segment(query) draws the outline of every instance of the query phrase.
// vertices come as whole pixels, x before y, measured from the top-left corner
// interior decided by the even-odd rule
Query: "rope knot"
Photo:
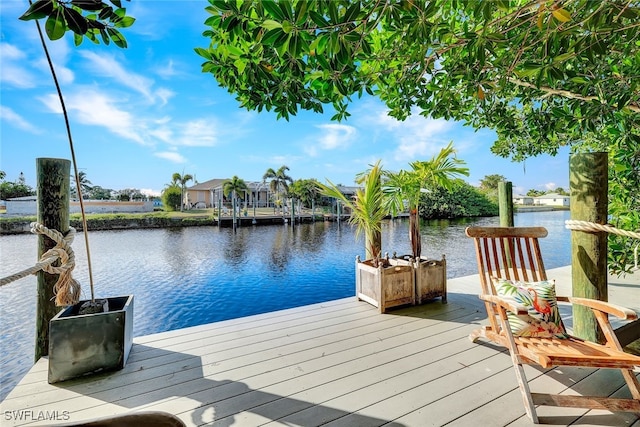
[[[54,286],[55,302],[56,306],[67,306],[76,304],[79,300],[81,287],[78,281],[72,278],[72,274],[75,264],[75,254],[71,247],[76,231],[72,226],[65,237],[59,231],[49,229],[41,224],[34,222],[30,224],[32,233],[45,235],[53,240],[56,244],[56,246],[43,253],[37,265],[42,270],[50,274],[58,274],[59,278]],[[60,265],[54,266],[53,264],[60,259]]]

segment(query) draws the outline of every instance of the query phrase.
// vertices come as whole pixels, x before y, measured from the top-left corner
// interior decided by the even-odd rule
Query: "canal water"
[[[308,224],[240,227],[235,234],[230,228],[200,227],[173,229],[98,231],[89,234],[96,297],[118,296],[134,294],[134,336],[149,334],[347,297],[355,295],[354,264],[356,255],[364,256],[363,238],[356,240],[353,229],[346,223],[318,222]],[[0,288],[0,400],[6,396],[34,362],[36,279],[31,276]],[[477,273],[472,241],[464,236],[464,229],[471,225],[498,225],[499,218],[429,221],[421,225],[423,255],[435,259],[446,253],[448,278],[453,278]],[[518,213],[515,218],[515,226],[545,226],[550,235],[541,242],[546,268],[570,265],[570,231],[564,228],[564,221],[569,218],[569,211]],[[37,237],[32,235],[0,236],[0,278],[32,266],[37,258]],[[408,219],[394,219],[383,223],[383,252],[409,254]],[[73,276],[83,284],[83,299],[89,299],[89,286],[83,238],[78,234],[73,246],[78,261]]]

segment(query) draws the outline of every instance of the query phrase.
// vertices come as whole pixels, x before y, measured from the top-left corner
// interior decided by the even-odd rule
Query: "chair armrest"
[[[528,314],[527,308],[523,306],[514,304],[513,302],[496,295],[482,294],[478,297],[485,301],[498,305],[511,312],[518,315],[524,315]]]
[[[624,320],[635,320],[639,317],[633,310],[606,302],[597,300],[579,297],[562,297],[558,296],[557,301],[567,302],[584,306],[612,315]]]

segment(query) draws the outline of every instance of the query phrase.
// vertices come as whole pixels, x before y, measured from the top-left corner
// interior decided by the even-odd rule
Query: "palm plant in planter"
[[[424,300],[439,297],[446,303],[446,262],[444,254],[441,260],[429,260],[422,256],[419,209],[421,194],[437,187],[450,188],[456,178],[463,175],[468,176],[468,168],[462,166],[465,162],[455,157],[455,150],[450,142],[447,147],[441,149],[439,153],[427,161],[417,161],[410,163],[411,171],[402,170],[396,173],[390,172],[385,173],[385,186],[383,190],[385,197],[385,209],[394,214],[405,210],[405,203],[409,211],[409,237],[412,250],[412,255],[400,257],[414,264],[416,271],[416,299],[419,304]]]
[[[362,186],[356,190],[355,198],[351,199],[347,198],[336,185],[329,181],[327,185],[319,184],[322,194],[337,199],[350,210],[349,222],[356,227],[356,237],[364,233],[366,258],[363,262],[357,256],[355,265],[356,273],[356,295],[358,299],[366,301],[379,308],[382,313],[388,308],[414,302],[414,281],[413,266],[399,265],[396,260],[387,257],[381,258],[381,222],[388,213],[385,207],[382,183],[384,173],[379,160],[368,170],[356,176],[356,183]]]
[[[121,48],[128,46],[119,29],[129,27],[136,19],[127,15],[120,0],[73,0],[66,2],[51,0],[36,0],[19,19],[26,21],[35,20],[40,40],[51,72],[61,105],[67,133],[82,216],[83,230],[87,252],[88,268],[91,290],[91,301],[75,302],[50,319],[48,333],[49,382],[56,382],[96,372],[123,368],[132,345],[133,295],[99,300],[95,299],[87,231],[87,225],[81,188],[81,181],[76,161],[69,119],[61,89],[38,20],[46,18],[45,31],[50,40],[60,39],[69,31],[73,32],[75,46],[80,45],[85,37],[97,44],[100,39],[106,44],[112,43]],[[37,353],[47,354],[46,349],[37,349]],[[69,301],[62,305],[73,303]]]

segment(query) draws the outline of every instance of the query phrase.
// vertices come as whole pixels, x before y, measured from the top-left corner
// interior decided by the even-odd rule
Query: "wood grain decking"
[[[52,385],[46,384],[47,359],[41,359],[0,405],[3,425],[50,425],[139,410],[162,410],[176,415],[189,425],[242,426],[274,425],[301,426],[508,426],[528,426],[532,423],[526,418],[509,356],[501,349],[488,344],[472,344],[466,336],[485,319],[486,314],[476,295],[478,286],[477,277],[469,277],[448,280],[449,304],[444,305],[438,300],[419,306],[404,308],[380,315],[374,307],[350,298],[136,338],[126,367],[118,372]],[[557,368],[549,376],[532,367],[526,367],[532,390],[562,393],[629,395],[619,371]],[[539,410],[541,422],[556,425],[640,426],[640,422],[632,414],[614,414],[604,411],[544,407]],[[640,287],[633,295],[640,301]]]

